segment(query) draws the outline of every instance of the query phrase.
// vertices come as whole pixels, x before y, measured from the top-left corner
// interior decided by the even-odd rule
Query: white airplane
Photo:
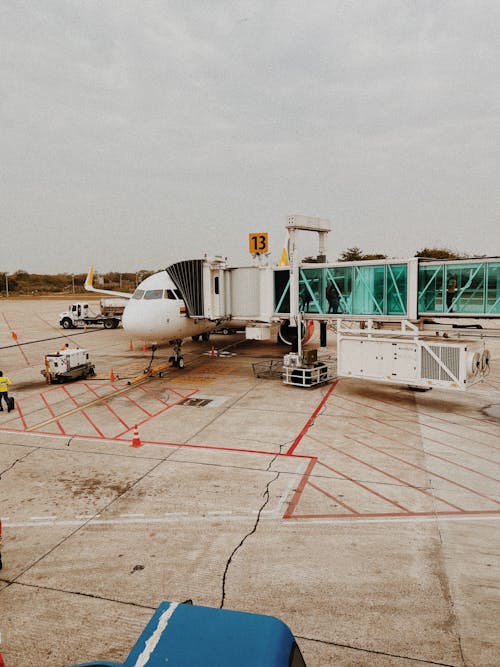
[[[190,318],[187,313],[187,309],[180,293],[165,270],[156,273],[143,280],[137,287],[133,294],[97,288],[93,286],[93,267],[90,267],[84,286],[87,291],[109,294],[128,298],[122,317],[122,324],[125,331],[132,336],[155,344],[168,343],[172,346],[174,353],[171,360],[176,367],[183,368],[184,362],[181,352],[182,342],[187,338],[208,340],[210,331],[216,329],[219,324],[209,320]]]
[[[183,341],[187,339],[208,341],[210,333],[216,329],[220,329],[222,324],[227,327],[238,326],[246,326],[246,322],[231,320],[221,320],[215,321],[203,318],[190,317],[181,293],[164,269],[144,279],[137,287],[133,294],[97,288],[93,286],[93,267],[91,266],[84,285],[86,290],[128,298],[122,317],[123,328],[129,335],[154,344],[167,343],[173,348],[173,355],[169,360],[179,368],[184,368],[184,360],[181,352]],[[284,343],[291,344],[286,335],[288,321],[281,323],[279,335]],[[306,326],[303,342],[307,342],[313,333],[314,323],[310,320]]]

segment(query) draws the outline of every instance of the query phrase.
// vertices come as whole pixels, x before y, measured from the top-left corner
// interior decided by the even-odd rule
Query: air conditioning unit
[[[415,336],[411,338],[395,338],[371,333],[367,334],[359,332],[359,335],[339,333],[337,339],[337,376],[361,378],[415,386],[424,388],[435,387],[463,390],[482,380],[489,371],[489,353],[482,340],[464,340],[456,341]]]

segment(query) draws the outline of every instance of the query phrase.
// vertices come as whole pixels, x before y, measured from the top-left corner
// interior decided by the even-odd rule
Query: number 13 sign
[[[249,233],[249,252],[254,255],[259,254],[264,254],[268,252],[268,233]]]

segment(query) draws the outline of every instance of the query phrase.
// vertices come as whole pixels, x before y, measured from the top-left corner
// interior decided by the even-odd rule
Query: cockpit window
[[[174,290],[168,289],[166,290],[165,291],[165,295],[164,293],[165,298],[172,300],[176,300],[177,297],[175,295],[173,291]]]
[[[134,299],[140,299],[142,298],[144,294],[144,290],[140,289],[136,289],[132,297]]]
[[[183,298],[181,293],[179,289],[176,289],[174,290],[176,295],[178,299],[182,300]]]
[[[163,290],[159,289],[161,290],[147,290],[144,295],[144,299],[147,300],[157,299],[161,299],[163,295]]]

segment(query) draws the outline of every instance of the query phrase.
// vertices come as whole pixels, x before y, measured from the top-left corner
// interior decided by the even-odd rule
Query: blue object
[[[154,613],[123,665],[119,663],[97,661],[73,667],[158,667],[167,665],[171,667],[306,667],[292,633],[285,623],[271,616],[178,603],[163,602]]]

